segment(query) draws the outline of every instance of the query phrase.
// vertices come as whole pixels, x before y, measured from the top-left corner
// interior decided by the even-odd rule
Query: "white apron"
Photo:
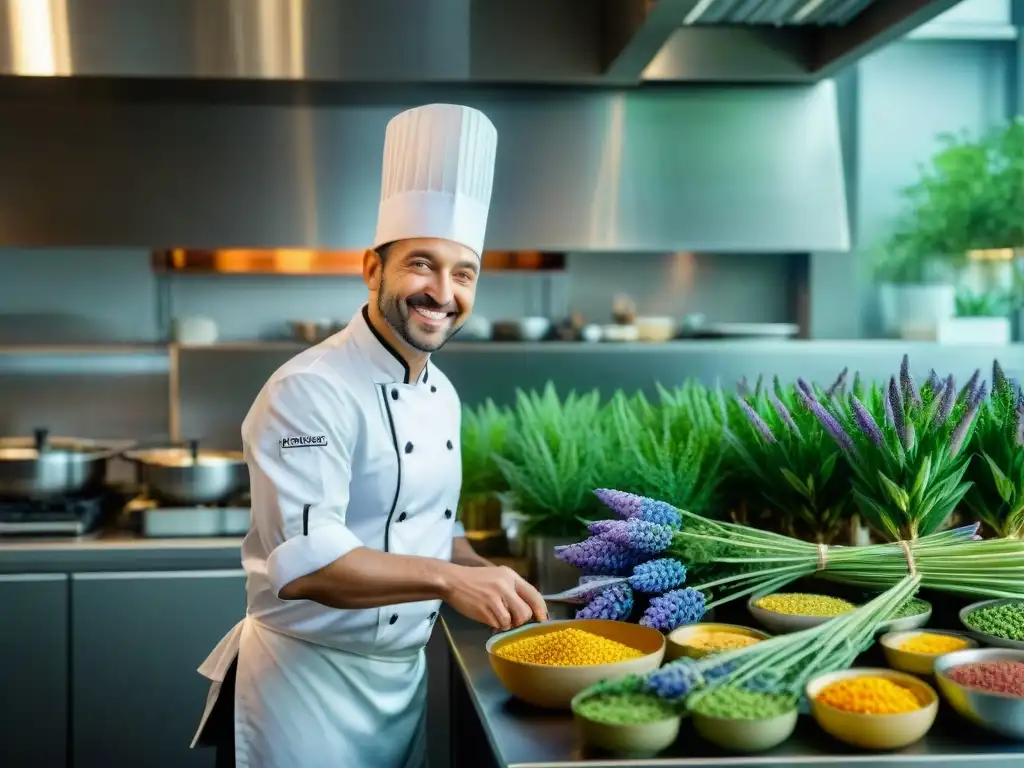
[[[251,480],[253,520],[242,546],[242,564],[247,573],[247,617],[225,636],[198,670],[211,681],[206,707],[193,746],[199,741],[233,662],[237,661],[233,718],[236,764],[245,768],[309,768],[330,767],[417,768],[424,764],[425,652],[441,604],[434,600],[363,610],[337,610],[308,601],[281,601],[277,596],[283,585],[325,566],[359,545],[395,553],[450,559],[453,535],[462,533],[453,520],[461,486],[460,431],[461,407],[450,381],[430,362],[417,381],[411,381],[405,363],[370,326],[364,308],[340,334],[290,360],[266,383],[243,424],[243,443]]]

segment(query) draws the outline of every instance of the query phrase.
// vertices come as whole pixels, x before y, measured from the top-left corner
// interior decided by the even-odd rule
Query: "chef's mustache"
[[[457,313],[457,304],[453,301],[443,305],[438,302],[426,294],[419,294],[406,298],[405,302],[408,307],[421,307],[433,311],[452,313]]]

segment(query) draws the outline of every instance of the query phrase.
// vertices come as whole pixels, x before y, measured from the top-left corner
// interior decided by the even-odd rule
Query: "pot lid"
[[[129,452],[126,456],[131,459],[147,464],[158,466],[171,467],[211,466],[244,463],[244,455],[238,451],[221,451],[201,450],[194,452],[187,448],[155,448]]]
[[[71,437],[50,437],[47,430],[38,428],[33,436],[20,436],[0,437],[0,461],[34,461],[44,458],[70,457],[91,458],[100,458],[109,457],[132,444],[128,442],[119,443]]]

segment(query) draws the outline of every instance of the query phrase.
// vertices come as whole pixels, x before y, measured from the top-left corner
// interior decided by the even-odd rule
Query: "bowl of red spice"
[[[1010,738],[1024,740],[1024,651],[998,648],[959,651],[942,656],[935,663],[935,676],[942,695],[959,714],[978,725]]]

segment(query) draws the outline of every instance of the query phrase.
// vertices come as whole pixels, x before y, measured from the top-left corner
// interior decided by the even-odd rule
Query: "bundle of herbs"
[[[968,471],[972,486],[965,498],[965,503],[974,515],[995,535],[1017,539],[1024,536],[1024,396],[1016,383],[1006,377],[998,361],[993,364],[992,393],[981,411],[970,445],[975,457]]]
[[[776,376],[771,388],[738,397],[737,402],[742,418],[741,422],[727,429],[725,436],[731,448],[752,480],[747,485],[770,506],[771,518],[780,521],[777,530],[788,535],[825,544],[832,543],[848,526],[852,506],[849,491],[849,470],[841,451],[812,412],[803,406],[800,392],[794,387],[784,387]],[[828,398],[842,391],[846,375],[845,369],[826,393]]]
[[[575,536],[586,529],[586,521],[601,512],[590,491],[598,484],[599,473],[605,458],[605,447],[601,431],[593,428],[601,419],[600,395],[595,391],[581,395],[571,392],[562,400],[550,382],[541,393],[517,391],[513,426],[509,431],[503,452],[492,457],[509,488],[515,507],[526,519],[524,527],[529,535],[559,537]]]

